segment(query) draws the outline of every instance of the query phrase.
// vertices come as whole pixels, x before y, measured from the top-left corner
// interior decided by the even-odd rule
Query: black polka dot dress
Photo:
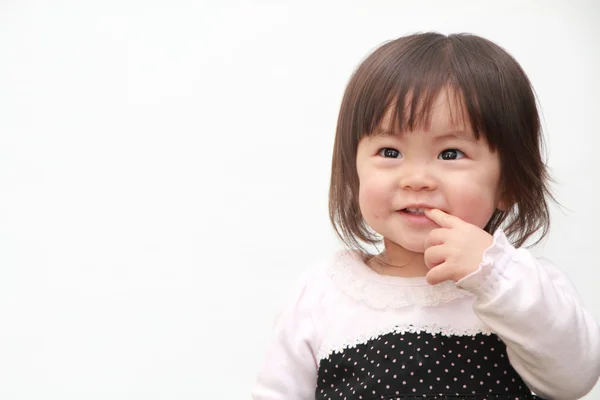
[[[462,399],[517,400],[536,399],[509,362],[504,345],[497,336],[480,334],[473,336],[454,337],[421,333],[391,333],[333,354],[319,363],[316,400],[345,399]]]

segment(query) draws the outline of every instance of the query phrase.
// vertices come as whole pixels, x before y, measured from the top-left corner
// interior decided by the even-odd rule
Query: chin
[[[418,244],[412,244],[404,246],[401,246],[408,250],[415,253],[424,253],[425,251],[424,244],[422,243]]]
[[[402,248],[411,252],[418,253],[424,253],[425,249],[424,247],[425,237],[421,239],[415,240],[403,240],[400,237],[398,240],[388,239],[387,241],[392,243],[393,245],[398,246]]]

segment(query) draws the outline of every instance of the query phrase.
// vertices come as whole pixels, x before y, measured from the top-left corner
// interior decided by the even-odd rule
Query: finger
[[[427,218],[428,218],[443,228],[452,228],[456,226],[461,220],[458,218],[438,209],[424,209],[424,212]]]
[[[450,229],[444,228],[438,228],[431,230],[425,239],[424,248],[427,249],[430,247],[444,244],[449,237]]]
[[[424,259],[426,266],[430,269],[434,268],[445,262],[447,257],[447,253],[446,249],[443,245],[441,245],[430,247],[424,251]]]
[[[451,268],[449,268],[444,262],[435,268],[429,270],[425,277],[427,282],[432,285],[436,285],[437,284],[445,281],[452,280],[451,272]]]

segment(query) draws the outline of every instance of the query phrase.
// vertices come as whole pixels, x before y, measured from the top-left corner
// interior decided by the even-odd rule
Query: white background
[[[417,31],[470,32],[485,36],[509,50],[521,63],[534,84],[543,109],[551,171],[556,180],[555,191],[565,210],[553,209],[553,230],[543,248],[536,249],[561,267],[574,282],[588,308],[600,320],[600,299],[597,293],[598,267],[600,104],[600,7],[596,1],[390,1],[294,2],[272,1],[219,2],[150,0],[59,1],[3,0],[0,4],[0,399],[245,399],[264,350],[275,311],[301,270],[339,246],[328,223],[327,198],[330,157],[338,108],[348,76],[367,53],[384,41]],[[586,399],[600,399],[599,387]]]

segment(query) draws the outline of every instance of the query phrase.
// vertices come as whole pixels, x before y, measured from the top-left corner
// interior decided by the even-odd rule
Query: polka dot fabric
[[[510,364],[504,343],[496,335],[454,336],[436,335],[425,333],[390,333],[340,352],[332,353],[329,357],[321,360],[319,365],[316,400],[345,399],[363,399],[367,400],[382,399],[412,400],[416,399],[523,400],[540,399],[533,395]]]

